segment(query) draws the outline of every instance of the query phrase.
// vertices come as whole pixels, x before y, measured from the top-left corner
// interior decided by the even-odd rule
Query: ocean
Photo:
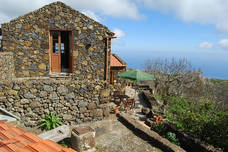
[[[228,51],[224,51],[214,52],[213,51],[209,52],[174,52],[154,51],[143,51],[145,52],[136,51],[129,53],[126,51],[124,52],[116,52],[127,64],[128,69],[129,68],[140,69],[144,69],[144,67],[146,60],[151,59],[149,60],[159,59],[157,58],[163,59],[167,58],[170,59],[174,57],[175,58],[187,58],[187,60],[191,62],[192,66],[196,69],[200,69],[199,68],[203,71],[203,75],[210,78],[214,78],[219,79],[228,80]]]

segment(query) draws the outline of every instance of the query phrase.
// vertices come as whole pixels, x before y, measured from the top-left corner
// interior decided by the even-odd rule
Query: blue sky
[[[192,63],[195,68],[201,68],[205,76],[223,79],[228,79],[228,50],[220,48],[219,46],[215,46],[212,48],[199,48],[200,43],[204,42],[206,40],[211,43],[216,44],[222,39],[226,39],[226,35],[223,34],[216,31],[213,25],[209,24],[191,23],[186,23],[176,18],[170,14],[164,14],[159,12],[153,11],[151,12],[145,11],[147,18],[141,21],[135,20],[107,19],[104,23],[110,27],[117,27],[125,32],[125,36],[119,39],[118,42],[112,45],[112,52],[119,54],[128,64],[129,68],[135,68],[142,69],[144,64],[147,59],[168,58],[176,57],[177,58],[184,57],[188,59]]]
[[[185,57],[192,63],[195,68],[201,68],[205,76],[223,79],[228,79],[228,22],[227,18],[228,14],[228,0],[171,0],[92,0],[76,0],[72,1],[66,0],[60,0],[68,5],[82,12],[88,16],[100,22],[108,27],[115,32],[118,38],[112,42],[112,52],[116,53],[127,62],[129,68],[133,68],[142,69],[145,62],[148,59],[180,57]],[[0,23],[6,22],[13,18],[38,8],[55,1],[53,0],[34,0],[31,4],[29,0],[9,0],[11,1],[0,0]]]
[[[125,36],[119,39],[117,43],[113,43],[112,52],[119,54],[128,64],[128,67],[132,68],[143,69],[145,61],[148,59],[167,58],[173,58],[171,57],[181,58],[183,57],[188,59],[194,67],[202,69],[204,75],[209,77],[223,79],[228,79],[228,52],[227,48],[222,48],[219,45],[219,41],[226,39],[227,35],[221,32],[218,32],[213,24],[205,24],[194,22],[185,22],[181,20],[176,17],[171,13],[162,13],[158,11],[144,10],[140,11],[147,17],[141,20],[120,19],[110,18],[103,22],[110,27],[117,27],[125,32]],[[207,42],[213,45],[211,48],[207,46],[201,47],[199,45],[204,42]]]

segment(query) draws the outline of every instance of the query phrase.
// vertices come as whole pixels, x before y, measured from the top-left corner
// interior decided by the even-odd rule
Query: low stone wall
[[[9,52],[0,52],[0,72],[1,70],[0,75],[0,81],[8,80],[12,80],[14,77],[14,66],[13,53]]]
[[[91,81],[85,80],[81,81],[65,80],[42,80],[16,80],[11,83],[0,83],[0,107],[5,109],[20,117],[25,125],[30,127],[37,126],[39,123],[40,118],[44,118],[46,114],[53,112],[63,118],[63,122],[66,124],[76,124],[89,121],[96,120],[100,120],[109,115],[110,110],[106,103],[109,102],[111,90],[114,89],[110,85],[102,81]]]
[[[185,152],[185,150],[180,147],[176,145],[171,143],[170,141],[165,138],[161,137],[158,133],[154,132],[154,131],[147,128],[142,125],[134,119],[130,117],[126,114],[122,113],[119,113],[118,116],[120,121],[121,121],[130,129],[134,132],[139,136],[155,146],[166,152]]]

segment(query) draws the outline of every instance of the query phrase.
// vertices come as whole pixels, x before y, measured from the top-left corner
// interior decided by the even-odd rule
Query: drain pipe
[[[1,111],[12,117],[17,118],[15,119],[19,120],[21,119],[17,116],[11,113],[4,109],[0,107],[0,111]]]

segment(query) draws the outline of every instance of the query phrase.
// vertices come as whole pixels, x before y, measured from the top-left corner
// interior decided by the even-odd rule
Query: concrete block
[[[72,144],[72,148],[78,151],[79,152],[94,152],[96,151],[95,146],[95,130],[88,126],[79,126],[81,127],[77,127],[73,129],[72,130],[71,138]]]

